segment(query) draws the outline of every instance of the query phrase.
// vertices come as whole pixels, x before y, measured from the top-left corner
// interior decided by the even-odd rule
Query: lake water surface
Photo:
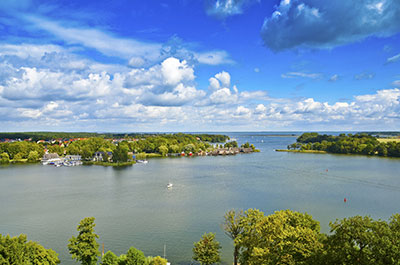
[[[167,250],[167,257],[172,264],[191,264],[193,242],[198,241],[204,232],[217,232],[217,240],[221,242],[223,263],[231,264],[232,243],[220,228],[224,213],[232,208],[239,209],[257,208],[269,214],[282,209],[290,209],[308,213],[321,223],[322,232],[329,232],[329,221],[355,215],[369,215],[374,218],[388,219],[392,214],[400,212],[400,159],[344,155],[286,153],[273,151],[294,142],[296,138],[271,136],[266,133],[227,133],[242,143],[248,141],[255,144],[262,152],[232,156],[153,159],[147,164],[137,164],[131,167],[117,168],[95,166],[59,167],[36,165],[13,165],[0,167],[0,234],[16,235],[26,233],[29,240],[38,241],[47,248],[51,248],[59,253],[62,264],[74,264],[68,253],[67,246],[69,237],[77,234],[76,227],[82,218],[93,215],[96,219],[96,231],[100,236],[99,242],[105,244],[105,249],[118,254],[125,253],[130,246],[134,246],[149,256],[163,255],[164,243]],[[168,182],[175,184],[171,190],[165,189]]]

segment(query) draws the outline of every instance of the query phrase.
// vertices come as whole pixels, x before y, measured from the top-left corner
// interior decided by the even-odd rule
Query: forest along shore
[[[237,142],[230,139],[228,135],[198,134],[185,134],[181,133],[171,134],[124,134],[126,135],[102,134],[96,135],[83,133],[0,133],[1,137],[9,137],[0,139],[0,164],[19,163],[36,163],[41,161],[44,164],[59,166],[72,166],[84,164],[88,165],[121,166],[131,165],[140,160],[156,157],[201,156],[234,155],[241,153],[246,153],[258,152],[254,145],[247,142],[239,146]],[[63,138],[54,138],[62,135]]]
[[[321,135],[317,133],[305,133],[297,138],[296,142],[287,146],[287,149],[276,149],[277,152],[289,152],[312,153],[323,153],[346,154],[352,154],[387,157],[400,157],[400,136],[383,137],[379,137],[379,134],[367,133],[345,134],[341,134],[337,136],[325,134]]]

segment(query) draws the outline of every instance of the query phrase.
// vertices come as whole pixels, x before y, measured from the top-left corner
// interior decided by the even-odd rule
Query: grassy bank
[[[377,140],[381,143],[396,142],[400,142],[400,138],[377,138]]]

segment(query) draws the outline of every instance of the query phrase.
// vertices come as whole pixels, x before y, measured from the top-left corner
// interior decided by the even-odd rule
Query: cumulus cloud
[[[218,18],[224,18],[235,15],[242,14],[245,8],[249,5],[258,2],[257,0],[207,0],[206,3],[206,10],[207,14]]]
[[[181,62],[177,59],[172,57],[165,59],[161,64],[161,71],[165,80],[166,84],[171,85],[176,85],[182,81],[185,80],[189,80],[189,81],[194,79],[194,70],[190,67],[188,66],[186,61]]]
[[[231,75],[227,72],[223,71],[221,72],[214,75],[216,76],[209,78],[209,90],[212,92],[209,96],[209,104],[228,104],[228,103],[232,104],[237,102],[238,98],[238,90],[235,85],[230,88],[231,82]]]
[[[350,1],[346,0],[328,1],[304,0],[282,0],[271,16],[266,18],[262,27],[261,34],[265,45],[272,50],[277,52],[294,48],[311,48],[324,49],[359,41],[369,36],[386,37],[400,32],[400,20],[398,19],[400,12],[400,2],[396,0],[372,0]]]
[[[0,73],[7,71],[7,75],[0,76],[0,124],[10,129],[50,129],[103,130],[107,128],[111,130],[152,130],[164,128],[168,130],[217,130],[223,128],[229,130],[253,128],[258,129],[300,129],[305,128],[324,129],[356,129],[361,125],[371,129],[381,126],[390,129],[398,129],[400,91],[397,80],[393,82],[394,89],[379,90],[375,93],[355,96],[353,100],[328,103],[313,98],[297,99],[268,98],[266,91],[239,90],[232,82],[231,74],[225,71],[218,72],[209,79],[209,89],[202,90],[196,86],[195,66],[187,61],[171,57],[147,67],[125,68],[115,67],[73,57],[77,63],[51,68],[59,60],[67,62],[69,57],[68,51],[59,51],[55,49],[49,54],[32,57],[29,63],[37,62],[37,67],[23,66],[14,58],[25,58],[25,54],[4,55],[5,61],[0,63]]]

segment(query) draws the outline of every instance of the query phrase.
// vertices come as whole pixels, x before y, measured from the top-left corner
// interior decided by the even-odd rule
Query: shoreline
[[[281,149],[275,149],[276,152],[287,152],[304,153],[312,153],[325,154],[329,154],[329,153],[325,151],[315,150],[297,150]]]

